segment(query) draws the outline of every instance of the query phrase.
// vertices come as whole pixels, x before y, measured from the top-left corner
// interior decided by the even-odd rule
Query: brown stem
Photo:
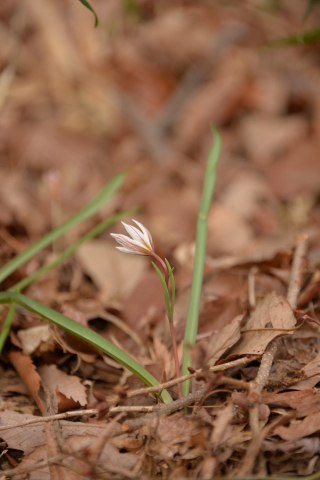
[[[171,322],[169,318],[168,318],[170,325],[170,330],[173,349],[176,373],[176,377],[180,377],[180,369],[178,355],[177,347],[174,329],[173,324],[173,318]],[[169,291],[169,282],[168,269],[166,263],[154,252],[153,252],[149,255],[153,257],[161,264],[165,274],[165,281]],[[181,385],[179,382],[178,387],[178,392],[179,398],[182,398],[182,392]]]

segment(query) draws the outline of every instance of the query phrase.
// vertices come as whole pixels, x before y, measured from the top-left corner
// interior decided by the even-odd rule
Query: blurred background
[[[320,51],[317,45],[269,47],[267,41],[320,27],[320,9],[318,4],[304,21],[308,1],[272,0],[219,1],[165,0],[91,0],[99,18],[99,26],[94,29],[94,16],[77,0],[25,0],[2,0],[0,4],[0,230],[2,263],[87,203],[113,175],[127,168],[128,176],[123,189],[100,214],[99,219],[116,210],[138,205],[142,209],[137,218],[151,230],[157,251],[175,262],[179,287],[190,280],[197,214],[200,202],[206,159],[212,140],[211,123],[221,131],[223,146],[214,199],[208,220],[207,266],[242,258],[260,259],[291,246],[295,232],[303,230],[309,233],[314,265],[319,261],[320,217]],[[146,288],[151,288],[151,273],[144,260],[140,271],[136,259],[126,257],[123,276],[119,271],[120,257],[114,260],[114,245],[107,232],[100,240],[83,248],[77,256],[86,274],[100,291],[100,299],[106,308],[121,309],[130,292],[135,292],[136,315],[130,303],[131,324],[147,306],[136,307],[147,295]],[[72,281],[67,269],[57,288],[61,292],[72,283],[74,290],[80,286],[79,271],[73,263]],[[97,219],[73,230],[57,248],[71,244]],[[33,271],[44,259],[40,258],[29,263],[20,275]],[[46,304],[53,295],[49,288],[39,296]],[[137,275],[124,293],[129,278],[128,267]],[[124,233],[120,224],[109,230]]]

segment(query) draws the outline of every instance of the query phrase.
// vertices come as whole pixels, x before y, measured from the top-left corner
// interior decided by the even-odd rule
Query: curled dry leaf
[[[273,292],[258,301],[256,308],[245,327],[240,342],[231,350],[230,355],[255,354],[262,354],[268,345],[274,338],[291,333],[290,331],[281,331],[281,329],[289,329],[295,327],[296,321],[292,309],[286,299],[282,296]],[[271,324],[271,328],[267,327]],[[257,330],[251,332],[252,329]]]

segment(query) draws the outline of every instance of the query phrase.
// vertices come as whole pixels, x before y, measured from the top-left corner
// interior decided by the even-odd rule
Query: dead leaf
[[[283,439],[287,441],[293,441],[303,438],[319,431],[320,429],[320,412],[312,414],[309,415],[301,421],[296,421],[298,422],[293,423],[288,427],[281,426],[276,428],[273,433],[280,436]]]
[[[257,163],[264,164],[269,162],[278,155],[284,152],[290,147],[305,138],[307,132],[308,126],[307,122],[302,115],[298,115],[287,117],[270,116],[262,114],[253,114],[242,119],[240,126],[240,135],[244,144],[245,148],[250,159]]]
[[[103,240],[94,240],[80,248],[77,254],[86,272],[89,274],[100,290],[101,301],[105,304],[113,302],[120,306],[140,280],[142,274],[148,266],[148,263],[144,257],[126,255],[116,250],[115,245]]]
[[[41,354],[55,350],[56,343],[53,334],[52,327],[48,324],[32,327],[24,330],[20,330],[16,333],[21,343],[22,349],[22,353],[25,355],[30,355],[34,353],[38,356],[41,356]]]
[[[51,393],[56,397],[58,409],[58,413],[78,408],[80,406],[86,405],[87,401],[86,390],[79,377],[75,376],[69,375],[60,370],[54,365],[50,365],[48,366],[43,366],[38,369],[41,379],[45,384]]]
[[[255,310],[245,326],[244,331],[249,331],[246,333],[242,332],[242,337],[238,344],[231,350],[230,355],[253,354],[262,354],[265,350],[267,346],[274,338],[292,333],[293,332],[277,330],[277,328],[284,329],[288,329],[295,326],[296,322],[292,309],[286,299],[282,296],[273,292],[258,301]],[[262,329],[259,331],[249,332],[252,329]],[[270,323],[272,327],[268,331]]]
[[[15,351],[11,350],[8,354],[8,358],[14,367],[17,371],[24,382],[37,405],[41,413],[43,414],[44,408],[42,401],[39,396],[41,378],[37,372],[35,367],[30,357],[24,355],[19,351]]]
[[[239,315],[232,321],[226,325],[216,334],[212,334],[211,336],[207,341],[207,351],[209,356],[206,360],[205,363],[210,366],[213,366],[221,356],[239,340],[241,335],[240,333],[242,320],[243,320],[243,315]]]
[[[273,407],[285,407],[289,406],[293,409],[296,409],[296,414],[297,418],[301,418],[320,411],[320,392],[316,391],[313,389],[306,389],[302,391],[294,391],[279,393],[273,393],[263,392],[262,394],[261,401]]]

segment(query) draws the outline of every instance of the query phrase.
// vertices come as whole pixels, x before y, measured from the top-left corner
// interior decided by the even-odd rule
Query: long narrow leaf
[[[167,314],[169,321],[172,321],[171,313],[171,309],[170,300],[168,289],[163,275],[160,270],[155,264],[153,261],[152,264],[154,267],[159,277],[163,287],[165,300],[165,305]]]
[[[202,199],[198,216],[196,241],[196,245],[192,283],[186,327],[185,333],[182,370],[182,375],[188,374],[188,368],[191,364],[190,346],[194,346],[197,334],[200,299],[203,277],[206,247],[207,227],[207,216],[212,199],[216,178],[216,171],[221,151],[221,138],[219,132],[214,127],[214,141],[209,153],[205,175]],[[182,391],[184,396],[188,394],[189,390],[190,381],[186,381],[182,383]]]
[[[165,259],[166,264],[168,269],[168,276],[170,281],[171,287],[171,318],[173,322],[174,305],[175,299],[175,283],[173,273],[173,267],[172,269],[167,259]]]
[[[133,208],[113,215],[101,222],[67,249],[62,252],[51,262],[45,265],[32,274],[22,280],[10,288],[9,291],[19,293],[25,288],[38,279],[42,275],[59,265],[74,253],[79,248],[85,243],[96,237],[112,224],[116,222],[121,218],[125,216],[130,215],[138,209]],[[9,334],[12,323],[13,317],[10,310],[7,315],[4,325],[0,333],[0,355],[4,345]]]
[[[11,287],[8,291],[15,292],[19,292],[28,286],[36,280],[42,275],[46,273],[54,268],[59,265],[72,255],[84,244],[89,241],[101,234],[104,230],[125,216],[128,216],[137,211],[137,208],[132,208],[115,214],[104,220],[84,235],[77,241],[65,250],[58,255],[54,260],[40,268],[31,275],[30,275]]]
[[[154,377],[137,362],[127,354],[97,333],[65,316],[21,294],[10,292],[0,292],[0,303],[9,303],[14,302],[32,312],[34,312],[58,327],[63,329],[97,348],[118,362],[134,374],[148,386],[157,386],[159,383]],[[164,403],[170,403],[172,399],[168,392],[164,390],[160,395]]]
[[[299,33],[292,35],[275,39],[264,43],[265,46],[272,47],[281,47],[294,45],[298,46],[299,45],[312,44],[320,42],[320,28],[315,30],[311,30],[306,32]]]
[[[15,307],[16,307],[15,303],[12,303],[6,317],[1,330],[0,335],[0,355],[1,353],[5,343],[8,336],[10,332],[15,312]]]
[[[98,25],[99,21],[98,22],[98,17],[96,13],[90,4],[87,0],[79,0],[83,5],[93,13],[95,20],[95,29]]]
[[[82,209],[66,221],[49,232],[28,248],[14,258],[3,267],[0,270],[0,283],[5,279],[13,272],[40,251],[79,223],[89,218],[97,212],[104,204],[108,200],[113,196],[123,183],[126,173],[122,172],[111,179],[101,191],[97,194],[95,198]]]

